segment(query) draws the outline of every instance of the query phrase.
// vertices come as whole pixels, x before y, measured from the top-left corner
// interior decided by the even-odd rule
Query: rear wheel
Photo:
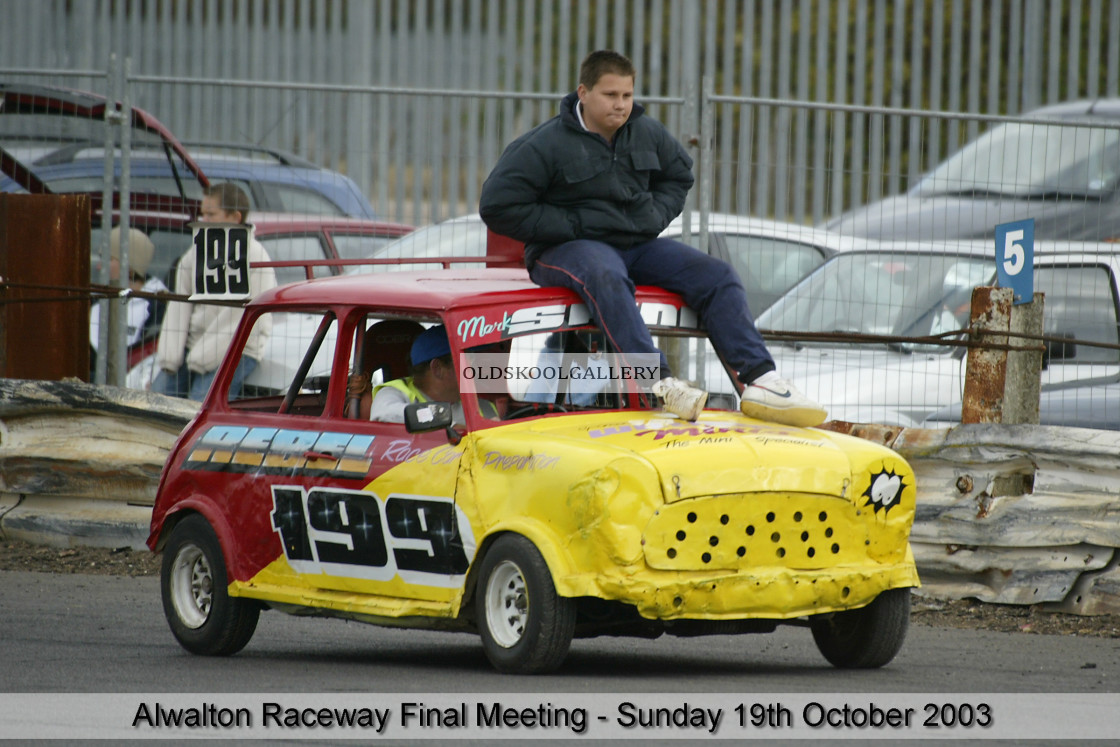
[[[574,600],[558,596],[546,563],[534,545],[523,536],[508,534],[498,538],[483,559],[475,602],[481,637],[486,655],[495,668],[502,672],[528,674],[553,671],[560,666],[567,654],[574,634],[576,611]]]
[[[884,591],[866,607],[815,617],[810,620],[812,633],[819,650],[830,663],[839,668],[879,668],[890,662],[901,648],[907,633],[910,613],[911,588],[901,588]]]
[[[260,608],[256,602],[229,596],[227,592],[228,580],[221,549],[214,531],[204,517],[196,514],[183,519],[173,530],[164,549],[161,573],[161,587],[164,612],[174,636],[185,649],[195,654],[221,656],[233,654],[241,650],[251,639],[258,621]]]

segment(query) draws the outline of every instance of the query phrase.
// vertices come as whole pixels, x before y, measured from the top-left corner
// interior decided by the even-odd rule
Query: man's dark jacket
[[[622,249],[653,239],[682,211],[687,192],[693,184],[692,159],[661,123],[644,115],[644,109],[636,103],[627,122],[616,132],[613,144],[581,127],[573,108],[579,96],[574,92],[564,97],[559,114],[518,138],[508,146],[483,185],[480,201],[480,216],[492,231],[526,243],[525,260],[529,268],[544,249],[575,239],[594,239]]]

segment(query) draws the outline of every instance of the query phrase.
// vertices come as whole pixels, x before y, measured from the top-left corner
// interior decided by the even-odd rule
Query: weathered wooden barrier
[[[1042,604],[1076,614],[1120,613],[1120,432],[1028,425],[976,424],[941,430],[904,429],[833,422],[825,427],[887,444],[909,459],[918,477],[918,510],[911,539],[925,594],[943,598],[971,598],[1006,604]],[[143,546],[160,471],[175,437],[197,410],[197,404],[156,395],[81,383],[0,380],[0,535],[54,545]]]
[[[162,466],[178,434],[198,409],[198,403],[125,389],[95,386],[78,381],[41,381],[0,379],[0,536],[23,539],[40,544],[144,547],[154,498]]]

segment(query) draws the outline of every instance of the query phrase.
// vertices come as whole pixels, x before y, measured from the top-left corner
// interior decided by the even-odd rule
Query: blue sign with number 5
[[[995,231],[997,274],[998,286],[1013,289],[1013,304],[1030,303],[1033,299],[1033,258],[1034,218],[997,225]]]

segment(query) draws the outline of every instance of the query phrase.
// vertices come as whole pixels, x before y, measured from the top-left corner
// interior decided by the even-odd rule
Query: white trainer
[[[822,407],[808,398],[789,382],[775,376],[764,383],[755,382],[746,386],[741,397],[740,408],[744,414],[760,419],[800,427],[811,427],[819,425],[827,419],[827,411]]]
[[[653,393],[661,398],[664,409],[685,420],[694,421],[698,418],[703,409],[708,397],[708,392],[691,386],[684,381],[671,377],[667,377],[654,384],[652,388]]]

